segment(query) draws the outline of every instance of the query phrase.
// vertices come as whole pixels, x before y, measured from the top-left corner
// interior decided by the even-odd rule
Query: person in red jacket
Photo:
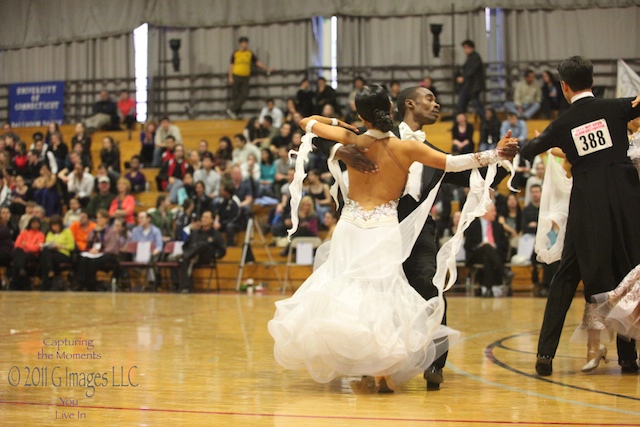
[[[28,227],[19,234],[14,244],[13,261],[10,289],[17,290],[30,290],[31,286],[30,280],[27,274],[27,264],[30,262],[37,262],[42,246],[45,241],[45,234],[40,230],[41,226],[41,221],[38,217],[33,217],[29,220]]]

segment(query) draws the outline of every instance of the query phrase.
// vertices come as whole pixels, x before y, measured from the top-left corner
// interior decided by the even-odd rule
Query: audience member
[[[83,251],[87,250],[87,238],[89,234],[95,227],[96,223],[90,220],[89,216],[85,210],[80,212],[78,221],[74,222],[69,225],[69,229],[73,237],[75,244],[79,251]]]
[[[314,207],[318,218],[324,218],[325,214],[331,210],[332,210],[332,199],[330,193],[329,185],[320,180],[320,172],[314,169],[309,171],[306,179],[307,181],[307,187],[306,192],[314,201]]]
[[[507,111],[515,113],[528,120],[534,116],[540,108],[542,95],[541,92],[541,88],[536,81],[536,77],[534,71],[530,69],[525,71],[523,80],[519,81],[515,88],[513,102],[506,102],[505,107]]]
[[[185,173],[182,181],[182,185],[177,194],[177,204],[181,206],[185,199],[189,198],[194,199],[196,194],[195,189],[193,175],[189,172]]]
[[[203,139],[199,141],[197,151],[199,157],[201,161],[202,161],[205,156],[210,156],[213,160],[213,154],[209,149],[209,144],[207,140]]]
[[[234,144],[235,148],[232,154],[232,160],[233,164],[238,166],[246,161],[249,154],[253,154],[256,158],[260,159],[260,149],[256,146],[247,142],[246,138],[241,134],[236,134],[234,137]]]
[[[44,233],[45,237],[49,230],[48,217],[45,210],[42,206],[36,204],[33,208],[33,217],[37,218],[41,221],[41,225],[40,230]]]
[[[94,187],[94,178],[90,173],[85,171],[82,163],[77,163],[72,173],[68,175],[67,184],[68,198],[75,198],[79,199],[81,206],[86,207],[89,203]]]
[[[215,166],[219,173],[226,170],[226,165],[232,162],[233,154],[233,149],[231,141],[228,137],[224,136],[219,140],[217,152],[215,154]]]
[[[11,265],[12,257],[15,241],[20,232],[16,224],[12,222],[10,209],[6,206],[0,208],[0,266],[7,268],[6,273],[8,277],[8,269]],[[2,288],[5,288],[4,277],[2,279]]]
[[[85,288],[89,291],[94,291],[98,290],[96,278],[98,271],[112,272],[112,276],[116,279],[119,275],[119,257],[120,253],[124,248],[127,242],[128,233],[123,220],[119,219],[114,220],[112,225],[109,227],[109,213],[105,210],[99,210],[97,214],[97,223],[95,228],[91,232],[87,238],[87,247],[86,251],[80,254],[80,261],[78,265],[76,284],[76,291]]]
[[[197,181],[194,186],[194,192],[191,198],[194,204],[194,212],[197,217],[201,217],[202,213],[208,210],[212,210],[212,199],[207,195],[206,190],[206,185],[201,181]]]
[[[259,181],[260,177],[260,164],[258,160],[253,153],[252,153],[247,156],[246,162],[241,163],[240,168],[243,180],[248,180],[252,182],[252,186]]]
[[[195,216],[194,208],[194,204],[193,200],[189,198],[184,200],[181,207],[180,211],[175,222],[175,229],[174,240],[179,241],[183,241],[186,239],[187,233],[185,230],[190,225],[192,220]]]
[[[13,290],[31,290],[31,284],[27,272],[29,268],[28,264],[38,262],[39,257],[42,245],[45,241],[45,236],[41,230],[41,220],[36,217],[32,217],[29,221],[27,227],[20,233],[16,239],[12,256],[12,268],[10,288]]]
[[[148,121],[144,126],[144,127],[140,134],[141,147],[140,156],[144,167],[149,167],[153,165],[155,144],[156,124],[152,121]]]
[[[324,214],[324,218],[323,223],[324,226],[327,231],[324,240],[325,242],[331,240],[338,221],[339,217],[338,213],[334,210],[330,210]]]
[[[494,109],[492,108],[486,108],[484,118],[481,122],[479,146],[478,151],[484,151],[496,148],[497,144],[500,139],[501,135],[500,131],[501,123]]]
[[[19,141],[16,146],[15,154],[11,160],[11,164],[16,174],[19,175],[25,174],[27,172],[28,160],[27,150],[25,142]],[[2,170],[6,168],[2,168]],[[0,150],[1,151],[5,150]]]
[[[44,134],[44,139],[39,139],[44,142],[45,148],[45,152],[51,142],[51,135],[54,133],[59,133],[60,129],[58,124],[54,122],[50,122],[47,128],[47,131],[45,135]],[[34,143],[38,140],[34,139]],[[32,150],[35,147],[31,147]]]
[[[25,206],[25,212],[22,216],[21,214],[18,224],[20,232],[21,231],[27,228],[30,220],[33,216],[33,214],[34,210],[37,205],[34,201],[28,201]]]
[[[52,288],[53,278],[61,272],[61,264],[66,263],[71,263],[71,253],[75,248],[74,236],[71,231],[63,226],[62,218],[58,215],[54,215],[50,218],[49,225],[50,229],[46,236],[45,243],[42,248],[39,261],[39,268],[41,280],[40,289],[44,291]]]
[[[468,103],[471,102],[474,106],[476,110],[476,114],[480,117],[484,117],[484,109],[480,98],[480,94],[485,88],[485,81],[484,66],[481,57],[475,50],[475,45],[473,41],[469,40],[464,40],[461,44],[464,52],[467,57],[462,69],[461,73],[456,80],[460,87],[458,95],[458,102],[456,110],[457,113],[466,113]]]
[[[467,117],[465,113],[458,113],[456,116],[456,122],[452,129],[452,154],[466,154],[474,152],[475,146],[473,139],[473,134],[474,130],[473,125],[467,122]]]
[[[152,224],[150,215],[147,212],[143,211],[138,213],[137,217],[138,221],[138,225],[133,228],[131,234],[130,241],[138,243],[144,242],[148,242],[152,243],[152,249],[151,254],[155,259],[162,252],[163,246],[163,241],[162,234],[159,228]]]
[[[286,103],[286,108],[284,120],[283,124],[286,123],[296,123],[295,118],[299,113],[296,101],[294,98],[287,98]]]
[[[306,117],[311,115],[316,111],[314,101],[316,97],[316,93],[311,89],[310,83],[308,78],[303,78],[299,85],[299,88],[296,94],[296,98],[297,102],[298,110],[303,117]]]
[[[542,97],[541,108],[545,118],[549,119],[552,118],[552,113],[566,110],[569,106],[562,93],[560,82],[551,71],[545,70],[542,75],[543,80],[541,90]]]
[[[103,90],[100,94],[100,100],[93,105],[93,115],[89,117],[85,120],[85,126],[91,131],[89,132],[101,129],[110,130],[120,130],[119,121],[116,103],[111,100],[107,91]]]
[[[315,210],[315,204],[311,196],[303,196],[300,202],[298,215],[299,217],[299,223],[297,231],[291,236],[292,238],[299,237],[308,237],[317,236],[319,224],[318,217]],[[289,248],[288,244],[279,255],[283,256],[287,256]],[[290,219],[286,223],[287,227],[291,228]]]
[[[274,197],[274,191],[275,167],[273,153],[268,149],[261,149],[261,155],[260,172],[258,194],[259,197],[266,196]]]
[[[508,252],[509,245],[507,241],[503,226],[496,219],[496,210],[495,205],[490,204],[485,215],[480,218],[476,218],[465,232],[465,242],[464,246],[468,265],[472,265],[477,263],[483,265],[481,283],[482,291],[481,296],[493,296],[494,293],[499,294],[503,281],[503,268]]]
[[[152,224],[158,228],[161,232],[163,241],[166,242],[172,240],[174,233],[174,220],[172,212],[170,210],[171,204],[167,196],[163,195],[157,196],[156,208],[150,215]]]
[[[170,191],[169,199],[173,203],[177,202],[177,195],[178,191],[182,186],[182,181],[186,173],[189,173],[193,175],[193,169],[189,163],[184,160],[184,147],[181,145],[176,145],[174,152],[174,157],[164,163],[156,179],[159,191]]]
[[[220,224],[218,228],[226,232],[227,238],[227,246],[231,247],[235,245],[235,233],[243,228],[242,214],[240,206],[242,201],[235,195],[235,188],[232,182],[227,182],[222,185],[221,190],[222,201],[216,210],[216,222]]]
[[[262,148],[267,148],[271,149],[274,153],[277,152],[277,149],[283,146],[285,147],[289,147],[291,143],[292,135],[291,123],[284,123],[279,131],[279,135],[272,138],[268,146],[269,147],[262,146]]]
[[[49,217],[55,214],[60,214],[62,209],[61,200],[57,185],[57,179],[47,164],[42,164],[40,168],[40,176],[34,180],[32,186],[34,202],[45,208],[46,216]]]
[[[205,154],[202,160],[202,168],[193,174],[193,179],[195,182],[202,181],[205,186],[205,191],[209,198],[219,197],[221,176],[214,170],[214,160],[212,154]]]
[[[315,102],[316,114],[322,114],[324,108],[327,104],[332,106],[334,112],[338,113],[340,110],[339,106],[337,102],[337,95],[335,90],[331,86],[327,85],[326,79],[323,77],[319,77],[316,82],[317,90],[315,98]]]
[[[74,197],[69,200],[69,208],[66,212],[63,219],[63,223],[64,227],[68,228],[72,223],[79,221],[82,212],[82,208],[78,198]]]
[[[101,210],[109,210],[113,201],[115,198],[114,194],[110,192],[110,181],[108,177],[104,176],[98,178],[98,191],[90,200],[87,206],[86,210],[90,218],[95,218],[98,211]]]
[[[131,98],[127,90],[121,90],[117,107],[118,117],[121,125],[125,125],[125,128],[130,130],[134,129],[136,121],[136,101]]]
[[[58,163],[55,156],[53,152],[49,150],[50,145],[46,146],[43,140],[35,140],[33,146],[33,150],[37,157],[40,164],[46,163],[49,167],[52,172],[55,173],[59,170]],[[52,134],[52,139],[54,138]]]
[[[428,76],[425,76],[421,82],[419,84],[420,86],[425,88],[429,90],[433,93],[435,99],[439,99],[439,93],[435,86],[432,78]]]
[[[517,252],[519,238],[522,228],[522,214],[519,202],[516,194],[511,193],[507,196],[506,207],[502,212],[498,212],[498,220],[503,227],[509,238],[509,243],[512,253]]]
[[[267,98],[265,106],[261,110],[259,117],[259,121],[262,125],[264,119],[267,115],[271,117],[273,126],[277,128],[281,127],[284,120],[284,114],[280,108],[275,105],[275,101],[271,98]]]
[[[532,167],[534,174],[530,176],[527,180],[525,188],[524,201],[524,205],[527,206],[531,201],[531,197],[530,190],[533,185],[541,186],[543,182],[545,171],[545,165],[540,156],[536,156],[534,160],[534,166]]]
[[[131,158],[129,165],[129,170],[125,175],[125,179],[129,181],[131,185],[131,190],[132,194],[138,194],[146,191],[147,182],[144,174],[140,172],[141,160],[140,156],[136,155]]]
[[[62,135],[60,132],[56,132],[51,135],[51,142],[48,147],[48,151],[52,153],[55,159],[56,164],[58,169],[61,169],[69,152],[69,149],[66,143],[64,143]]]
[[[154,140],[153,167],[160,167],[162,164],[162,155],[166,148],[166,141],[168,136],[172,136],[176,144],[182,144],[182,139],[181,132],[178,126],[172,124],[169,118],[166,116],[160,120],[160,125],[156,130]]]
[[[72,147],[79,143],[81,144],[83,149],[83,153],[88,156],[91,156],[91,146],[92,140],[90,136],[87,132],[84,124],[80,122],[75,125],[75,133],[71,140],[71,145]]]
[[[345,117],[345,122],[351,123],[358,120],[358,114],[356,108],[355,99],[358,92],[366,83],[363,77],[357,75],[353,80],[352,85],[352,89],[348,96],[348,111]]]
[[[390,81],[390,88],[389,93],[392,104],[392,108],[394,123],[398,124],[402,122],[402,118],[398,110],[397,104],[397,100],[401,90],[400,82],[396,80]]]
[[[123,218],[128,225],[133,225],[135,220],[134,216],[135,204],[135,200],[133,196],[129,194],[130,192],[130,182],[126,179],[122,178],[117,181],[117,189],[118,193],[116,197],[113,199],[109,208],[109,213],[112,218]]]
[[[226,250],[223,238],[215,227],[212,212],[206,211],[201,215],[200,227],[191,231],[191,232],[184,242],[182,259],[180,262],[180,275],[179,292],[186,293],[193,291],[192,268],[198,262],[204,264],[210,263],[213,258],[221,258],[226,254]]]
[[[110,135],[103,138],[103,147],[100,152],[100,156],[101,164],[107,167],[108,172],[110,176],[117,180],[120,176],[121,169],[120,166],[120,152],[117,144]]]

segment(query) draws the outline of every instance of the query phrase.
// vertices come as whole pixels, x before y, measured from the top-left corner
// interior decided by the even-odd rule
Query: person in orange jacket
[[[37,261],[42,247],[45,241],[45,234],[40,230],[41,226],[41,221],[38,217],[33,217],[29,220],[28,227],[19,234],[14,244],[13,261],[13,265],[10,289],[17,290],[30,290],[31,286],[30,280],[27,274],[27,263]]]

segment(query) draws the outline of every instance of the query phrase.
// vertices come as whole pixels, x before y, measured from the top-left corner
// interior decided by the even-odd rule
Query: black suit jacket
[[[464,245],[467,259],[470,259],[474,251],[477,250],[480,245],[483,241],[482,231],[482,227],[480,218],[476,218],[469,226],[465,233],[465,243]],[[494,240],[498,253],[503,261],[506,261],[509,248],[509,243],[502,225],[498,221],[493,221],[492,224]]]

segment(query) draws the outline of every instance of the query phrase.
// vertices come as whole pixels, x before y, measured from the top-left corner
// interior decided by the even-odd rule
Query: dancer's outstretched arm
[[[317,115],[313,115],[302,119],[299,123],[300,127],[304,129],[308,132],[312,132],[319,136],[319,137],[338,142],[346,145],[351,144],[357,144],[358,128],[345,122],[334,118],[329,118]]]

